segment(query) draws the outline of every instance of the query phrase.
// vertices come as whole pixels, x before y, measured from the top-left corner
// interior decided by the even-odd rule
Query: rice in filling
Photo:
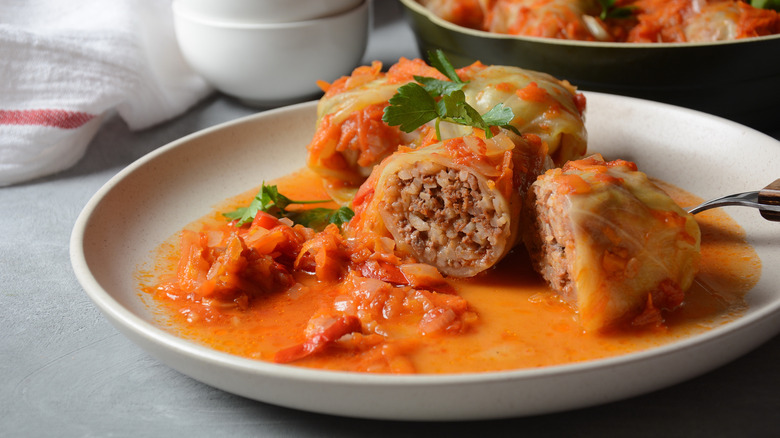
[[[419,258],[438,267],[446,274],[457,275],[459,270],[470,270],[500,256],[509,228],[509,214],[498,199],[489,191],[481,188],[478,180],[472,173],[430,162],[418,163],[408,169],[402,169],[388,176],[386,184],[385,202],[381,205],[383,219],[395,237],[410,246]]]

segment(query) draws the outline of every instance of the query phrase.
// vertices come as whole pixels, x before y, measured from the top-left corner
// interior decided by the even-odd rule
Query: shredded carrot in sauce
[[[382,63],[378,61],[373,61],[371,66],[360,66],[353,70],[351,76],[342,76],[331,84],[321,81],[318,82],[319,86],[324,91],[326,96],[330,96],[340,94],[347,90],[356,88],[372,81],[380,77],[382,68]]]
[[[522,100],[536,102],[544,102],[549,99],[548,92],[543,88],[539,87],[536,82],[531,82],[526,86],[517,90],[516,93]]]
[[[560,180],[561,184],[558,190],[562,193],[573,194],[584,194],[590,192],[592,189],[591,185],[586,182],[582,177],[578,175],[573,174],[571,175],[562,175]]]
[[[515,91],[519,91],[521,90],[516,90],[516,86],[510,83],[506,82],[501,82],[497,84],[496,83],[495,88],[498,90],[507,93],[511,93]]]
[[[387,73],[388,83],[405,83],[414,81],[414,76],[424,76],[431,77],[442,80],[446,80],[446,78],[441,72],[425,63],[422,59],[416,58],[412,60],[405,58],[400,58],[399,62],[391,66]]]

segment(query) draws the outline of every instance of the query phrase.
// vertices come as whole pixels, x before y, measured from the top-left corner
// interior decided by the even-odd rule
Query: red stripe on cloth
[[[0,110],[0,125],[34,125],[54,127],[64,129],[77,129],[96,117],[95,115],[77,111],[73,111],[52,109],[37,109],[35,110]]]

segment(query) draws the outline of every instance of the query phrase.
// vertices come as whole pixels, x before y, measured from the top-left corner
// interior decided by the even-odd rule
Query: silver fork
[[[780,221],[780,179],[778,179],[759,191],[747,192],[730,195],[710,200],[688,210],[689,213],[694,214],[713,208],[728,206],[740,206],[757,208],[765,219],[772,221]]]

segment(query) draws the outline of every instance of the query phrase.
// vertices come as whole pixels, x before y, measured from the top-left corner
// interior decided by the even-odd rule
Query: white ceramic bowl
[[[361,4],[363,0],[176,0],[180,7],[187,9],[191,12],[213,20],[234,21],[260,23],[272,23],[302,21],[339,14],[355,8]]]
[[[363,0],[358,6],[343,13],[313,20],[271,24],[217,21],[195,14],[178,2],[173,3],[174,24],[178,41],[183,55],[191,67],[219,90],[252,105],[279,105],[317,97],[320,92],[316,80],[332,81],[349,72],[361,62],[366,47],[370,22],[370,1]]]

